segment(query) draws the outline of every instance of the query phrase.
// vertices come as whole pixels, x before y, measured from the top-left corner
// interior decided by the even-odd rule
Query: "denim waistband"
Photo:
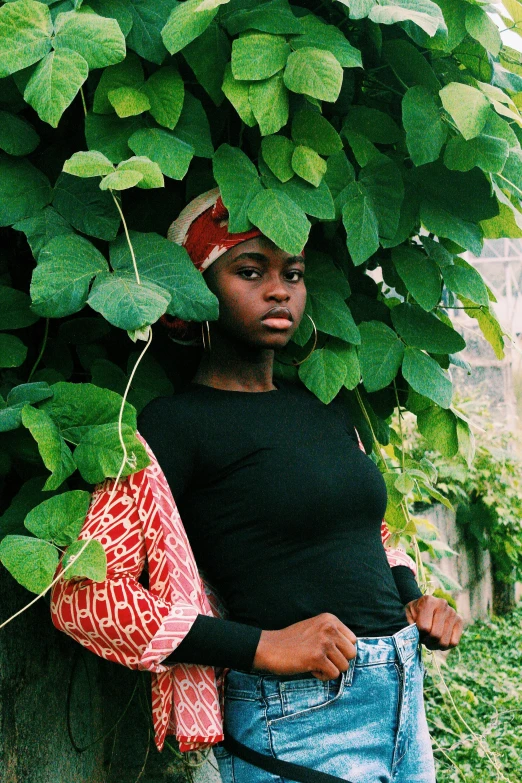
[[[415,654],[419,646],[419,632],[416,625],[409,625],[391,636],[379,637],[357,637],[357,657],[351,661],[348,672],[343,673],[342,677],[348,676],[350,681],[354,666],[363,666],[398,661],[404,664]],[[233,687],[234,691],[241,692],[245,698],[252,697],[258,697],[262,694],[269,695],[272,691],[277,692],[281,682],[311,678],[318,680],[311,674],[285,675],[260,674],[244,672],[232,669],[227,676],[229,685]]]

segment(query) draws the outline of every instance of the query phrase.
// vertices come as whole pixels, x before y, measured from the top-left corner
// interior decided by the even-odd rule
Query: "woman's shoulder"
[[[145,431],[169,428],[171,432],[173,423],[179,427],[193,426],[194,416],[198,405],[194,391],[187,385],[166,396],[159,396],[148,402],[137,416],[137,429],[146,438]]]

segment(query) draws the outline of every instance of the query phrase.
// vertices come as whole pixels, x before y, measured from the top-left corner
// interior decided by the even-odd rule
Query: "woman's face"
[[[220,311],[217,323],[219,330],[259,348],[278,348],[286,345],[299,325],[304,313],[306,301],[306,289],[303,277],[305,266],[302,256],[293,256],[277,247],[273,242],[264,236],[259,236],[236,245],[211,264],[203,275],[210,289],[218,298]]]

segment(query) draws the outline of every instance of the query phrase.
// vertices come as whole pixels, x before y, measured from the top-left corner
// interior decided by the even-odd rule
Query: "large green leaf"
[[[292,139],[296,144],[308,146],[321,155],[331,155],[343,149],[343,144],[339,135],[331,123],[318,112],[311,110],[302,110],[293,117],[292,126]]]
[[[308,290],[309,298],[308,306],[318,329],[325,333],[341,339],[350,344],[360,344],[361,337],[350,310],[339,290],[333,289],[325,285],[316,285],[312,284]]]
[[[477,320],[480,330],[493,349],[498,359],[503,359],[505,354],[504,349],[504,342],[503,335],[505,334],[489,304],[488,308],[477,308],[471,300],[469,300],[461,294],[460,298],[466,310],[467,315]]]
[[[264,160],[272,172],[281,182],[285,182],[289,180],[294,176],[294,172],[292,168],[292,156],[295,146],[291,140],[284,136],[280,135],[270,135],[263,138],[261,147]]]
[[[213,173],[221,192],[223,202],[229,212],[229,232],[234,233],[244,232],[251,228],[252,224],[248,216],[249,206],[255,196],[263,191],[257,170],[245,153],[227,144],[222,144],[213,156]]]
[[[382,53],[385,60],[390,66],[400,82],[407,87],[423,86],[432,92],[438,93],[441,87],[439,80],[430,64],[417,47],[407,40],[397,38],[383,42]]]
[[[406,134],[406,143],[413,163],[417,166],[432,162],[438,158],[442,147],[447,137],[446,127],[441,119],[439,107],[432,93],[427,87],[419,85],[409,88],[402,99],[402,115],[404,127]]]
[[[37,215],[51,200],[51,190],[48,178],[27,160],[14,158],[0,153],[0,226],[8,226],[20,220]]]
[[[68,547],[62,562],[63,567],[68,569],[64,575],[65,579],[80,577],[84,577],[97,582],[102,582],[106,579],[107,565],[107,561],[105,552],[101,543],[97,540],[93,539],[86,543],[83,539],[73,543]]]
[[[252,224],[258,227],[262,233],[270,239],[280,248],[294,255],[298,254],[302,251],[307,240],[310,229],[310,223],[305,214],[288,196],[277,190],[262,190],[252,200],[248,208],[248,218]]]
[[[50,51],[53,28],[49,10],[44,4],[31,0],[20,0],[4,4],[0,10],[0,78],[21,70],[37,62]]]
[[[338,393],[343,385],[347,374],[347,366],[340,356],[326,348],[316,349],[306,361],[299,366],[299,377],[306,387],[311,391],[325,404],[330,403]]]
[[[96,274],[107,270],[107,263],[104,257],[87,239],[74,234],[57,236],[50,241],[40,253],[37,267],[33,273],[31,284],[31,294],[34,311],[44,317],[60,318],[82,310],[87,301],[90,283]]]
[[[162,38],[165,45],[170,54],[174,54],[180,51],[205,31],[216,15],[222,2],[226,2],[229,0],[186,0],[182,3],[176,3],[162,31]]]
[[[150,102],[150,111],[155,120],[162,126],[172,129],[176,126],[182,111],[185,94],[183,81],[180,76],[178,70],[173,66],[167,66],[156,71],[147,81],[145,90]]]
[[[51,206],[47,206],[38,213],[35,217],[25,219],[14,224],[13,228],[24,233],[26,237],[34,257],[37,259],[44,246],[54,237],[60,235],[73,234],[74,230],[66,220]]]
[[[289,54],[283,80],[290,91],[310,96],[324,101],[335,102],[339,96],[343,79],[343,69],[334,55],[327,51],[312,47],[304,47]]]
[[[107,321],[115,326],[129,331],[140,329],[147,325],[155,323],[166,311],[170,301],[170,294],[163,288],[148,281],[143,281],[139,285],[133,274],[102,273],[98,275],[92,287],[88,303],[94,310],[101,313]]]
[[[121,162],[118,166],[117,172],[132,171],[139,172],[142,176],[141,180],[137,180],[137,187],[145,189],[159,188],[164,186],[164,179],[158,164],[153,162],[146,157],[138,156],[134,156],[125,161]],[[102,184],[99,186],[103,188]]]
[[[240,80],[265,80],[284,68],[291,50],[284,37],[280,36],[260,33],[251,33],[233,41],[231,63],[233,78]]]
[[[346,130],[351,130],[366,137],[373,142],[382,144],[395,143],[400,139],[401,135],[400,129],[390,115],[382,111],[362,105],[352,105],[346,116],[343,126],[342,133],[346,134]]]
[[[0,545],[0,560],[4,566],[19,583],[28,590],[38,594],[44,591],[52,582],[58,563],[59,557],[56,547],[45,541],[32,538],[28,536],[8,535],[2,541]]]
[[[359,177],[359,185],[370,199],[378,222],[379,237],[393,238],[399,225],[401,203],[404,197],[404,186],[400,172],[394,161],[384,155],[379,155],[368,163],[361,171]]]
[[[154,233],[147,234],[136,232],[130,232],[131,242],[137,258],[140,277],[160,286],[170,294],[171,298],[167,311],[171,315],[187,320],[216,320],[218,316],[218,300],[205,283],[201,274],[194,266],[184,248]],[[111,246],[110,258],[113,269],[130,272],[133,268],[129,247],[125,237],[121,236]]]
[[[222,85],[226,67],[230,60],[230,44],[228,38],[220,26],[213,22],[204,32],[183,50],[183,55],[196,76],[197,80],[204,88],[215,104],[219,106],[223,100],[224,96]]]
[[[94,237],[110,241],[116,237],[120,223],[120,217],[110,194],[100,190],[97,180],[93,179],[82,179],[62,172],[56,183],[53,198],[53,206],[74,228],[81,232]]]
[[[287,0],[267,0],[269,1],[237,10],[229,15],[225,21],[226,28],[231,36],[249,30],[258,30],[262,32],[277,34],[294,34],[303,32],[303,22],[295,16]]]
[[[12,113],[6,111],[0,110],[0,149],[11,155],[18,156],[22,156],[30,154],[39,145],[39,137],[35,130],[28,122]]]
[[[342,211],[342,217],[347,236],[347,245],[353,262],[356,266],[365,262],[379,248],[379,226],[372,199],[365,189],[357,182],[352,182],[344,190],[345,202]]]
[[[147,96],[141,87],[125,86],[108,91],[108,98],[118,117],[123,118],[140,115],[152,108]]]
[[[430,448],[435,449],[440,452],[443,456],[449,458],[455,456],[458,450],[457,419],[453,412],[435,405],[429,407],[417,414],[417,421],[420,432],[428,441]]]
[[[93,427],[118,422],[122,399],[120,395],[107,389],[101,389],[90,383],[73,383],[59,382],[51,385],[52,398],[45,401],[40,409],[46,412],[59,429],[62,437],[76,446]],[[131,429],[136,429],[136,411],[127,401],[123,409],[122,422]]]
[[[131,188],[140,183],[144,175],[136,170],[130,169],[128,170],[120,170],[114,171],[103,178],[100,184],[100,188],[102,191],[113,190],[119,191]]]
[[[56,128],[64,111],[72,102],[88,75],[88,65],[83,56],[68,48],[62,48],[57,51],[51,52],[40,62],[28,82],[24,94],[24,98],[35,110],[43,121]]]
[[[432,400],[443,408],[449,408],[451,404],[453,389],[451,380],[436,361],[418,349],[411,347],[406,347],[402,367],[402,373],[405,379],[416,392]]]
[[[454,354],[464,349],[466,345],[465,341],[459,333],[431,313],[427,313],[420,306],[404,302],[391,309],[391,317],[394,328],[403,339],[407,345],[438,354]]]
[[[459,245],[469,250],[476,255],[480,257],[482,250],[482,238],[483,236],[481,228],[474,223],[457,217],[451,212],[430,201],[425,201],[421,203],[420,213],[421,221],[425,228],[429,231],[440,237],[444,237],[450,239]]]
[[[468,85],[456,82],[452,82],[444,87],[439,93],[445,110],[449,113],[464,138],[468,140],[473,138],[481,132],[488,117],[490,106],[489,100],[481,91]]]
[[[128,36],[133,26],[133,17],[129,7],[127,0],[89,0],[88,6],[94,11],[101,16],[112,18],[116,20],[124,36]]]
[[[361,336],[361,344],[358,351],[362,377],[365,388],[369,392],[374,392],[384,388],[390,384],[396,376],[400,368],[404,352],[404,345],[393,330],[380,321],[368,321],[360,324],[359,329]]]
[[[14,330],[27,327],[36,322],[40,317],[30,310],[31,301],[28,295],[24,292],[5,286],[0,285],[0,330]]]
[[[157,64],[161,64],[167,55],[167,51],[163,43],[161,33],[168,19],[173,7],[172,0],[156,0],[152,3],[148,0],[125,0],[133,20],[132,27],[127,37],[127,45],[145,59]]]
[[[27,404],[22,410],[22,424],[30,431],[38,446],[39,452],[45,466],[51,473],[44,485],[44,490],[55,490],[75,471],[76,466],[69,448],[66,444],[56,425],[44,410],[38,410]]]
[[[259,125],[262,136],[275,133],[285,125],[288,119],[289,111],[289,96],[281,72],[265,80],[252,82],[249,89],[249,100],[253,114]]]
[[[410,21],[417,25],[430,36],[434,36],[439,29],[446,30],[446,25],[440,7],[430,0],[377,0],[370,9],[368,16],[374,23],[390,25],[399,22],[406,22]]]
[[[476,168],[469,172],[450,171],[439,161],[412,170],[412,182],[415,186],[420,197],[429,201],[445,210],[455,217],[475,223],[498,214],[498,202],[492,194],[490,183],[484,174]]]
[[[469,171],[476,166],[487,172],[501,173],[509,153],[509,146],[506,140],[482,133],[472,139],[466,140],[459,136],[453,137],[447,144],[444,155],[444,163],[448,169],[463,171]]]
[[[396,270],[409,291],[424,310],[431,311],[439,302],[442,290],[442,279],[437,264],[420,249],[406,245],[401,245],[392,249],[392,260]]]
[[[292,166],[296,174],[306,181],[316,187],[320,185],[327,168],[327,163],[317,152],[309,147],[302,145],[297,145],[292,156]]]
[[[454,265],[445,267],[442,271],[445,284],[447,288],[456,293],[465,297],[475,303],[483,306],[488,307],[489,301],[487,287],[478,271],[463,259],[456,257]]]
[[[54,543],[59,546],[67,546],[77,539],[86,517],[91,497],[89,492],[78,490],[74,490],[56,495],[44,501],[30,511],[25,520],[25,527],[37,537]]]
[[[159,165],[162,172],[173,179],[181,180],[186,174],[194,153],[194,147],[179,139],[172,131],[161,128],[143,128],[135,132],[128,140],[129,147],[139,156],[145,156]]]
[[[54,48],[59,52],[62,48],[73,50],[82,56],[87,62],[90,69],[100,68],[118,63],[124,59],[126,51],[125,38],[116,20],[101,16],[87,10],[72,11],[59,14],[55,21],[55,29],[56,33],[53,42]]]
[[[0,368],[12,368],[21,366],[27,357],[27,346],[16,336],[8,334],[0,334]]]
[[[104,176],[114,171],[114,166],[102,153],[95,151],[80,151],[75,153],[63,164],[63,171],[72,175],[83,178],[88,178],[96,176]]]
[[[465,23],[468,33],[480,43],[488,51],[496,58],[499,54],[502,43],[502,41],[498,27],[490,17],[487,12],[478,6],[470,5],[467,9]]]
[[[96,484],[102,481],[107,477],[116,477],[120,469],[124,455],[119,438],[117,423],[111,423],[90,428],[82,438],[74,453],[74,458],[83,479],[90,483]],[[136,437],[132,428],[125,424],[122,427],[122,433],[127,452],[127,459],[121,475],[126,476],[149,465],[149,459],[143,445]]]
[[[340,29],[334,25],[325,23],[317,16],[310,14],[299,19],[303,34],[292,37],[290,41],[292,49],[296,50],[306,47],[326,50],[333,54],[343,67],[362,67],[361,52],[350,43]]]
[[[232,73],[231,63],[228,63],[225,69],[222,86],[223,92],[233,106],[243,122],[250,127],[256,126],[256,119],[253,113],[249,98],[249,83],[240,81],[235,79]]]
[[[333,220],[335,217],[335,209],[333,200],[330,192],[323,180],[317,188],[295,176],[290,180],[284,183],[279,182],[275,177],[270,177],[264,176],[263,181],[273,190],[279,190],[286,195],[293,201],[307,214],[323,220]]]

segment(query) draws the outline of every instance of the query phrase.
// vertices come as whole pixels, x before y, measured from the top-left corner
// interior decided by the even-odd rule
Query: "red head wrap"
[[[228,250],[240,243],[261,235],[261,231],[255,227],[246,232],[238,233],[228,233],[228,212],[221,198],[219,189],[215,188],[199,196],[188,204],[169,228],[168,239],[182,245],[187,251],[196,268],[203,272],[216,260]],[[178,318],[168,318],[163,315],[161,321],[170,329],[182,336],[189,331],[188,323]]]

